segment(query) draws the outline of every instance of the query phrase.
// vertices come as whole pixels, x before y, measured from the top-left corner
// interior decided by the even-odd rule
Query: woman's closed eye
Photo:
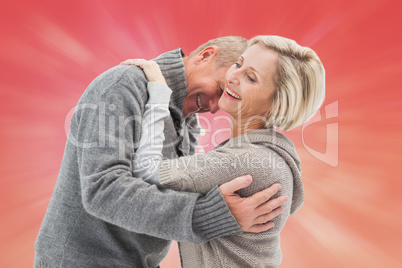
[[[249,81],[253,83],[257,82],[254,80],[256,79],[253,79],[250,75],[246,75],[248,80]]]
[[[248,81],[254,83],[257,81],[249,75],[247,74],[245,74],[247,78]],[[238,62],[235,63],[236,68],[238,68],[238,69],[242,67],[240,63]]]

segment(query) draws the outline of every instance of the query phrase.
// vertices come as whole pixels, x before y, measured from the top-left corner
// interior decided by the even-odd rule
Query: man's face
[[[184,101],[183,114],[184,116],[188,116],[194,113],[199,113],[208,112],[214,113],[219,110],[218,102],[223,91],[226,86],[225,77],[228,68],[215,68],[215,60],[207,60],[203,61],[200,61],[187,75],[188,93]]]

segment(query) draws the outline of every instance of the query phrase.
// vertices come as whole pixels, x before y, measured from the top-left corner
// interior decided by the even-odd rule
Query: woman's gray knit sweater
[[[301,176],[300,160],[293,144],[289,139],[272,129],[256,130],[234,139],[225,141],[213,150],[207,153],[184,157],[178,159],[162,161],[159,172],[159,179],[161,184],[171,189],[201,193],[206,194],[210,189],[241,175],[250,174],[253,178],[253,183],[247,188],[239,191],[240,196],[249,196],[275,183],[280,183],[282,188],[274,198],[280,195],[286,195],[291,200],[284,205],[284,211],[281,215],[274,219],[275,227],[266,232],[257,234],[250,233],[221,237],[202,244],[194,244],[186,242],[179,243],[182,264],[184,268],[217,267],[240,268],[277,267],[281,264],[282,256],[280,245],[280,233],[288,217],[296,212],[303,205],[304,195]],[[225,221],[220,222],[223,226]]]

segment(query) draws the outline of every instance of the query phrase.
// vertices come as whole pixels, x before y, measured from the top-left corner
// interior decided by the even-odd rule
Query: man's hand
[[[271,197],[277,193],[281,188],[280,184],[273,184],[268,188],[249,197],[243,198],[234,192],[243,188],[245,188],[251,184],[253,178],[249,175],[239,177],[229,182],[222,184],[219,188],[231,212],[245,233],[246,232],[257,233],[266,231],[274,226],[274,223],[270,221],[284,211],[282,205],[290,199],[286,196],[281,196],[275,199],[268,201]]]

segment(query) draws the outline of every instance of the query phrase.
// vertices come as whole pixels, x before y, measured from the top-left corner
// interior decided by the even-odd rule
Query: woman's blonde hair
[[[283,37],[275,36],[257,36],[250,40],[249,47],[256,44],[261,44],[270,49],[278,52],[278,59],[276,69],[276,73],[274,76],[275,90],[273,94],[271,107],[267,113],[267,126],[274,126],[285,132],[303,123],[311,117],[312,117],[322,104],[325,96],[325,70],[320,60],[316,54],[312,49],[298,45],[295,41]]]

